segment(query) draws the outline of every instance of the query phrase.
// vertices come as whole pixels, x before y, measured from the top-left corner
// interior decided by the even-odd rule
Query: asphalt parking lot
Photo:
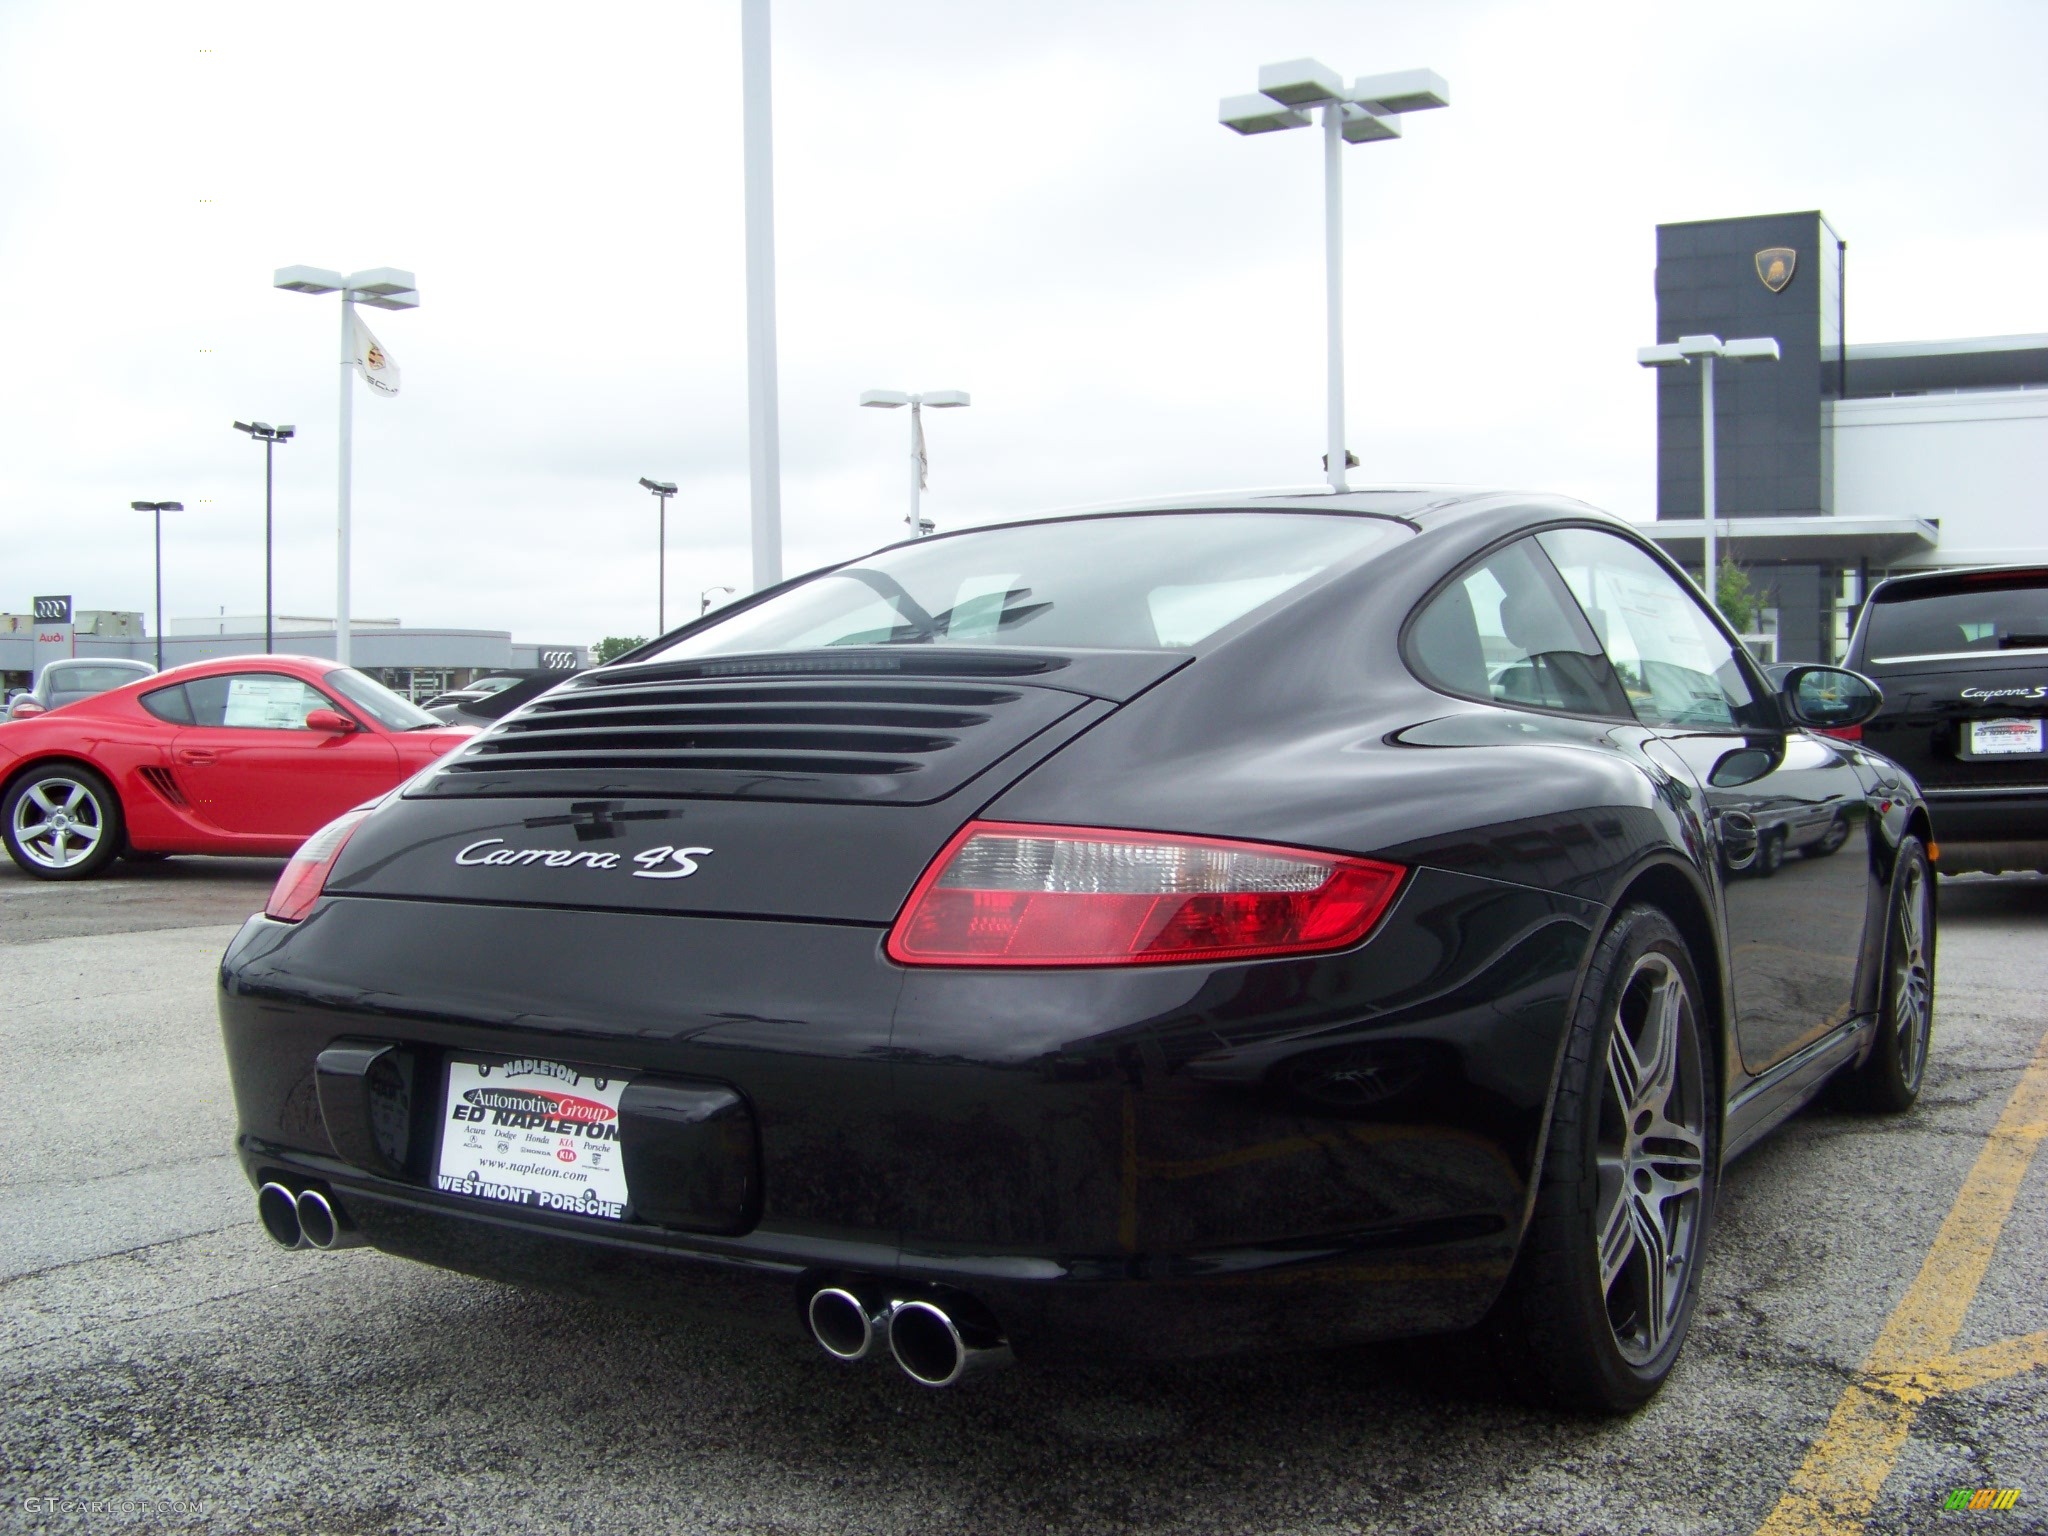
[[[1945,882],[1935,1044],[1920,1108],[1892,1121],[1810,1110],[1730,1171],[1688,1354],[1658,1400],[1625,1422],[1561,1418],[1518,1407],[1452,1350],[1412,1347],[1077,1376],[1012,1369],[934,1394],[881,1367],[835,1368],[790,1324],[760,1337],[714,1333],[414,1266],[373,1252],[282,1253],[261,1233],[229,1145],[233,1124],[210,987],[218,953],[276,876],[274,862],[174,860],[83,885],[41,885],[0,867],[0,1049],[12,1111],[0,1124],[0,1528],[24,1530],[917,1532],[1655,1532],[2048,1531],[2048,1159],[2032,1156],[2048,1125],[2048,1063],[2029,1072],[2048,1028],[2048,880]],[[1954,1489],[2021,1489],[2015,1508],[1959,1514],[1941,1507]]]

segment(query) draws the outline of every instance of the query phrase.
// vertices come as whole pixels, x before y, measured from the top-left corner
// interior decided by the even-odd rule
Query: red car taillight
[[[1253,843],[1101,829],[975,822],[958,834],[920,879],[886,941],[889,958],[906,965],[999,966],[1090,966],[1233,960],[1345,949],[1363,939],[1389,906],[1405,872],[1402,867],[1373,860]]]
[[[265,907],[265,916],[281,921],[296,922],[304,918],[321,895],[333,865],[350,835],[370,812],[368,807],[352,810],[330,822],[300,846],[283,871]]]

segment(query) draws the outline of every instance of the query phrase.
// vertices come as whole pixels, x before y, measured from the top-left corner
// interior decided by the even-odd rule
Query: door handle
[[[184,765],[199,766],[211,764],[217,759],[214,751],[201,749],[182,749],[177,754],[178,761]]]

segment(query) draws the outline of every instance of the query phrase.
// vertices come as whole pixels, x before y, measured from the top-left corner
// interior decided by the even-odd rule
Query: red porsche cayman
[[[0,725],[0,830],[12,859],[28,874],[45,879],[89,878],[119,855],[204,854],[286,856],[335,816],[396,786],[473,733],[446,725],[360,672],[314,658],[269,655],[227,658],[178,667],[36,717]]]

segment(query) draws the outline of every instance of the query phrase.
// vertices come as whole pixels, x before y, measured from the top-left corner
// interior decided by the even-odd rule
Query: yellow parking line
[[[1900,1396],[1912,1394],[1917,1402],[1932,1396],[1964,1390],[2034,1369],[2048,1369],[2048,1330],[2004,1340],[1929,1362],[1914,1371],[1890,1375],[1879,1379],[1882,1389]]]
[[[2048,1335],[2031,1335],[1952,1355],[1953,1343],[1992,1257],[2022,1180],[2048,1128],[2048,1035],[2044,1037],[1944,1220],[1910,1289],[1888,1320],[1862,1368],[1862,1378],[1844,1391],[1826,1426],[1756,1536],[1858,1536],[1877,1502],[1920,1404],[1931,1395],[2048,1364]]]

